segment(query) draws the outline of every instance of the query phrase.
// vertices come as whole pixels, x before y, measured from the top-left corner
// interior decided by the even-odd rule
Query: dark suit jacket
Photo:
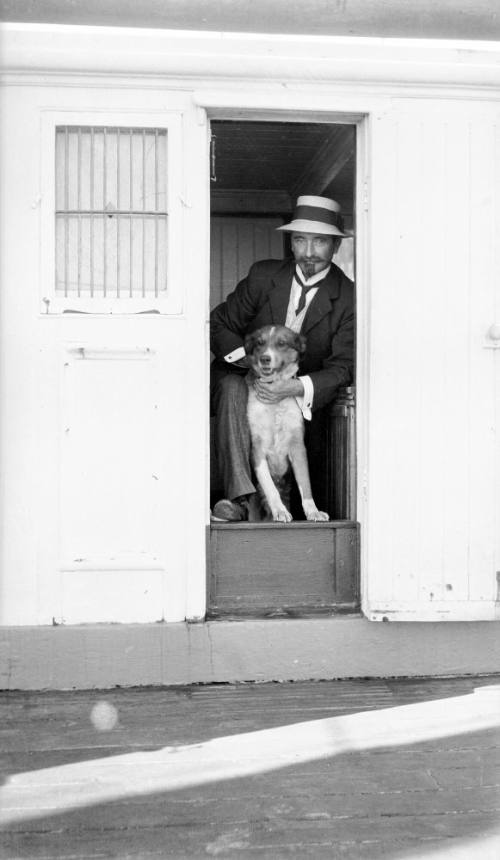
[[[337,266],[333,264],[310,304],[301,330],[307,340],[306,351],[300,362],[299,375],[310,375],[314,386],[313,410],[319,409],[332,400],[338,387],[350,384],[353,374],[355,329],[353,284]],[[221,305],[215,308],[211,315],[211,346],[217,370],[231,372],[230,366],[222,358],[242,345],[246,334],[264,325],[285,323],[295,265],[295,261],[266,260],[254,264],[247,275]]]

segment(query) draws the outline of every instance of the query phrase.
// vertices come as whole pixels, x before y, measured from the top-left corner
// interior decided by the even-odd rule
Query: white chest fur
[[[282,476],[289,467],[289,455],[292,439],[303,435],[303,417],[296,400],[292,397],[287,397],[275,404],[261,403],[254,392],[250,387],[248,402],[248,418],[252,439],[255,443],[258,439],[258,447],[262,454],[268,462],[271,475]]]

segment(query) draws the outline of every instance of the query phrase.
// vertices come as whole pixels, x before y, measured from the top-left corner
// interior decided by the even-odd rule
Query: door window
[[[76,114],[73,121],[58,122],[58,116],[46,117],[43,149],[42,240],[42,308],[45,313],[77,311],[91,313],[180,312],[181,289],[180,250],[182,190],[179,185],[181,155],[178,117],[169,115],[138,122],[112,122],[121,118],[109,116],[109,123],[84,121],[89,117]]]
[[[58,296],[85,296],[90,300],[109,297],[122,298],[148,297],[156,299],[167,290],[167,252],[168,230],[167,191],[167,133],[165,129],[83,126],[57,126],[56,131],[56,252],[55,289]]]

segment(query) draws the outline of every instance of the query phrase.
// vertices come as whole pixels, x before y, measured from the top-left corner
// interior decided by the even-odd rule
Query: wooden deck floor
[[[2,766],[0,858],[159,858],[216,857],[237,858],[326,858],[492,860],[500,857],[500,678],[411,681],[353,681],[253,684],[57,693],[5,693],[0,697]]]

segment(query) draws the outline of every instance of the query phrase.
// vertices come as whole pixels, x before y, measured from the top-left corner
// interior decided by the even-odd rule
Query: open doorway
[[[268,259],[283,260],[292,256],[289,234],[277,231],[279,226],[290,221],[297,197],[304,195],[331,197],[340,204],[346,231],[355,232],[356,124],[336,123],[222,120],[211,123],[211,237],[210,302],[211,309],[223,302],[256,261]],[[353,609],[357,600],[357,532],[355,509],[355,386],[351,385],[341,390],[325,412],[321,444],[322,450],[319,492],[322,508],[331,516],[328,524],[301,522],[300,512],[291,525],[250,526],[216,526],[211,529],[209,612],[213,614],[263,614],[268,610],[273,615],[287,607],[294,612],[323,610],[336,611],[341,605]],[[287,573],[287,585],[279,586],[277,595],[268,587],[274,568],[284,567],[279,560],[283,551],[290,557],[291,541],[298,544],[299,555],[311,556],[306,544],[313,540],[315,563],[321,568],[316,591],[310,588],[312,579],[306,565],[303,573],[309,576],[306,598]],[[266,596],[259,593],[260,586],[256,585],[251,595],[246,588],[238,592],[238,580],[255,573],[256,547],[269,544],[262,562]],[[353,282],[355,274],[354,238],[343,239],[333,261]],[[211,450],[211,504],[223,494],[213,444]],[[353,551],[339,553],[338,540]],[[320,544],[325,546],[324,558],[317,555]],[[248,559],[240,552],[243,544],[248,548]],[[232,594],[223,596],[226,584]],[[342,574],[346,581],[339,587]]]
[[[351,124],[233,121],[212,121],[211,128],[211,252],[210,295],[211,308],[221,302],[247,272],[250,265],[257,260],[275,256],[286,257],[290,252],[286,234],[276,232],[275,228],[286,221],[291,214],[297,197],[304,194],[332,197],[340,203],[346,229],[353,232],[355,213],[356,125]],[[346,238],[335,257],[335,262],[354,281],[354,241]]]

